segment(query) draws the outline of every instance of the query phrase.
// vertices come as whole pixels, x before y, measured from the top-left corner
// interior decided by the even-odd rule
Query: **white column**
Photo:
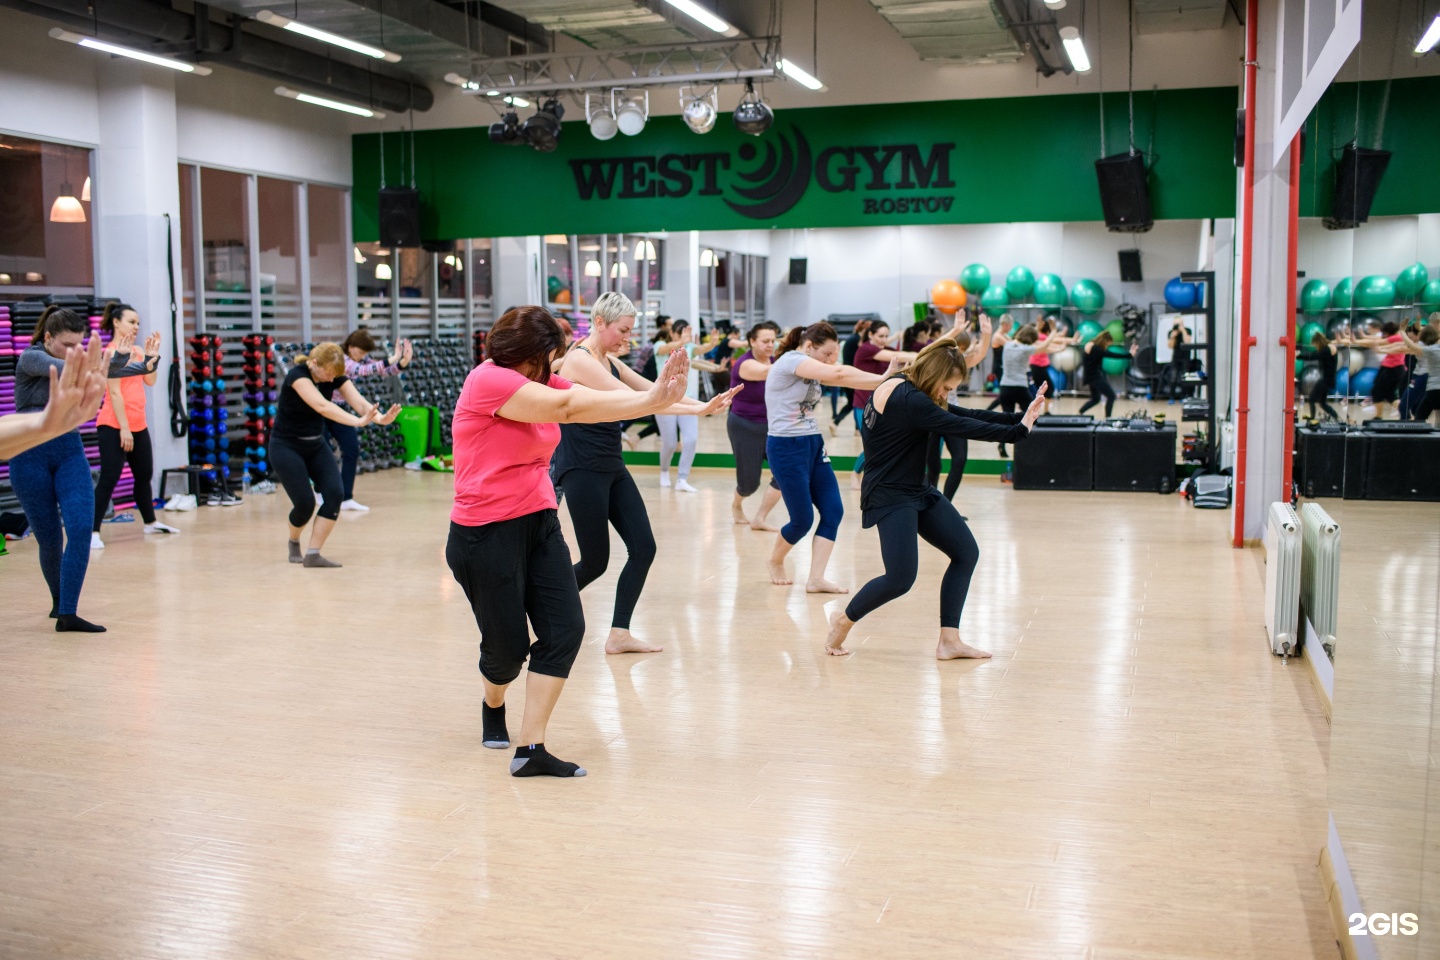
[[[185,441],[172,437],[167,386],[172,353],[170,302],[180,303],[181,262],[186,253],[181,245],[174,74],[168,70],[119,59],[101,62],[98,72],[99,139],[94,190],[98,245],[96,293],[125,300],[136,308],[142,320],[142,334],[156,329],[162,333],[164,362],[158,384],[149,391],[147,413],[157,476],[162,469],[183,465],[189,459]],[[168,213],[174,256],[175,289],[168,290],[166,218]]]

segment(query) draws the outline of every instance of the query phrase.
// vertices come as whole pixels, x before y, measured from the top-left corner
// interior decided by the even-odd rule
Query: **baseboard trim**
[[[1332,814],[1328,818],[1328,830],[1327,845],[1321,849],[1317,866],[1336,937],[1336,941],[1344,960],[1380,960],[1373,938],[1368,933],[1357,936],[1350,935],[1348,919],[1352,914],[1364,912]]]
[[[1320,696],[1323,709],[1328,721],[1332,718],[1334,667],[1323,647],[1322,639],[1315,630],[1308,617],[1302,613],[1301,620],[1302,637],[1302,651],[1313,683]]]

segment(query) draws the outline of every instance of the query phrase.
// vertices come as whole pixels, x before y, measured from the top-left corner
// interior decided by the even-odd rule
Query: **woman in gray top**
[[[1420,330],[1418,340],[1406,340],[1407,351],[1417,355],[1414,379],[1418,383],[1423,381],[1426,391],[1416,407],[1413,419],[1423,422],[1428,420],[1433,412],[1440,409],[1440,330],[1434,325],[1428,325]]]
[[[1039,350],[1054,354],[1070,344],[1069,339],[1053,334],[1043,343],[1039,343],[1037,327],[1027,324],[1016,331],[1013,338],[1005,342],[1002,354],[1002,374],[999,385],[998,402],[1003,412],[1010,413],[1027,409],[1032,399],[1029,376],[1030,357]],[[999,446],[999,455],[1003,458],[1008,456],[1005,443],[1001,442]]]
[[[812,545],[812,559],[806,589],[812,593],[844,593],[848,591],[824,578],[843,511],[843,504],[815,414],[822,398],[822,386],[834,386],[858,390],[874,390],[896,367],[895,361],[885,374],[867,374],[853,367],[837,364],[839,345],[837,332],[830,324],[822,322],[806,327],[794,327],[783,340],[765,382],[765,400],[768,425],[766,456],[791,518],[779,533],[768,564],[772,584],[787,585],[795,582],[785,572],[784,562],[792,547],[809,531],[814,521],[814,507],[819,507],[820,519]]]

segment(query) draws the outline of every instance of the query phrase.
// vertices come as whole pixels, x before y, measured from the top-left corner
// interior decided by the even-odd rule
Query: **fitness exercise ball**
[[[1356,285],[1353,298],[1355,306],[1364,309],[1369,309],[1393,306],[1396,298],[1396,285],[1389,277],[1372,275],[1364,278]]]
[[[1086,319],[1080,322],[1077,327],[1076,330],[1082,344],[1088,343],[1096,337],[1102,331],[1103,327],[1095,321]]]
[[[959,280],[964,289],[969,293],[975,295],[983,293],[990,285],[990,272],[985,265],[978,263],[972,263],[962,270]]]
[[[1110,335],[1116,345],[1124,343],[1124,326],[1123,321],[1116,319],[1109,322],[1104,328]]]
[[[1354,330],[1358,336],[1378,335],[1381,331],[1382,321],[1376,315],[1368,314],[1357,319],[1353,325]]]
[[[1423,263],[1417,262],[1399,272],[1395,282],[1396,293],[1399,297],[1406,300],[1414,300],[1425,288],[1429,281],[1428,271]]]
[[[558,276],[552,275],[547,278],[547,291],[549,295],[549,299],[553,302],[555,301],[559,292],[565,288],[564,284]]]
[[[1170,308],[1176,310],[1187,310],[1194,307],[1198,299],[1198,288],[1196,284],[1182,280],[1179,276],[1168,281],[1164,289],[1164,299]]]
[[[1004,286],[990,286],[981,295],[981,306],[984,312],[992,317],[996,317],[1006,312],[1010,302],[1008,292]]]
[[[1052,367],[1068,374],[1078,369],[1082,362],[1081,349],[1074,346],[1070,346],[1051,356],[1051,363]]]
[[[562,289],[555,293],[553,300],[557,305],[571,305],[572,295],[571,291],[568,289]]]
[[[1317,314],[1329,308],[1331,297],[1330,287],[1323,280],[1314,279],[1307,282],[1302,289],[1299,300],[1302,312],[1306,314]]]
[[[1311,348],[1313,336],[1318,333],[1323,333],[1324,331],[1322,324],[1315,322],[1308,322],[1299,327],[1297,337],[1297,348],[1302,350]]]
[[[965,306],[967,299],[965,288],[958,282],[947,278],[937,281],[933,286],[931,292],[931,300],[942,313],[953,314]]]
[[[1067,299],[1066,289],[1060,277],[1052,273],[1038,275],[1034,282],[1032,294],[1035,303],[1045,306],[1062,307],[1066,305]]]
[[[1362,348],[1350,348],[1348,351],[1348,358],[1346,361],[1346,368],[1340,372],[1352,374],[1357,373],[1365,367],[1368,359],[1369,351]]]
[[[1052,396],[1061,390],[1065,389],[1068,379],[1066,372],[1055,368],[1052,360],[1052,365],[1047,370],[1047,374],[1051,384],[1050,396]]]
[[[1333,289],[1331,301],[1333,307],[1337,309],[1351,309],[1354,305],[1354,278],[1346,277],[1337,282]]]
[[[1296,378],[1300,377],[1305,366],[1305,361],[1297,357],[1294,364],[1294,371]]]
[[[1418,303],[1428,311],[1440,310],[1440,277],[1429,281],[1425,286],[1417,299]]]
[[[1130,363],[1130,358],[1112,357],[1107,357],[1102,361],[1102,366],[1105,373],[1111,375],[1118,375],[1122,374],[1127,370]]]
[[[1350,371],[1341,367],[1337,372],[1335,391],[1338,395],[1345,396],[1349,395],[1349,391]]]
[[[1327,337],[1332,340],[1349,331],[1349,323],[1348,319],[1342,316],[1331,319],[1326,326]]]
[[[1035,280],[1033,273],[1027,268],[1023,266],[1016,266],[1009,273],[1006,280],[1006,289],[1011,301],[1017,303],[1027,302],[1033,291]]]
[[[1070,321],[1066,319],[1058,312],[1048,312],[1044,314],[1042,319],[1050,322],[1052,329],[1062,335],[1069,335],[1072,329],[1072,325]]]
[[[1321,381],[1321,373],[1317,364],[1304,364],[1303,369],[1296,369],[1302,395],[1308,396],[1312,389]]]
[[[1350,376],[1351,394],[1357,396],[1369,396],[1377,374],[1377,368],[1364,368]]]
[[[1096,281],[1088,279],[1081,279],[1071,288],[1070,297],[1072,304],[1083,314],[1095,314],[1100,312],[1104,305],[1105,297],[1103,289]]]

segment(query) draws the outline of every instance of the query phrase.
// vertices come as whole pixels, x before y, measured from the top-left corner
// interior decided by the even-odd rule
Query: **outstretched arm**
[[[670,354],[657,382],[644,392],[627,389],[618,383],[619,389],[594,389],[578,384],[565,391],[534,383],[523,384],[497,411],[497,415],[507,419],[530,423],[600,423],[634,419],[663,412],[683,398],[688,371],[688,359],[682,350]]]
[[[827,385],[862,390],[874,390],[890,375],[890,371],[884,374],[870,374],[851,366],[827,364],[808,358],[797,365],[796,375],[804,379],[815,380]]]
[[[302,379],[296,381],[293,388],[305,403],[326,418],[341,424],[358,427],[366,425],[375,417],[376,409],[372,406],[364,413],[359,416],[344,410],[322,395],[313,381]]]

